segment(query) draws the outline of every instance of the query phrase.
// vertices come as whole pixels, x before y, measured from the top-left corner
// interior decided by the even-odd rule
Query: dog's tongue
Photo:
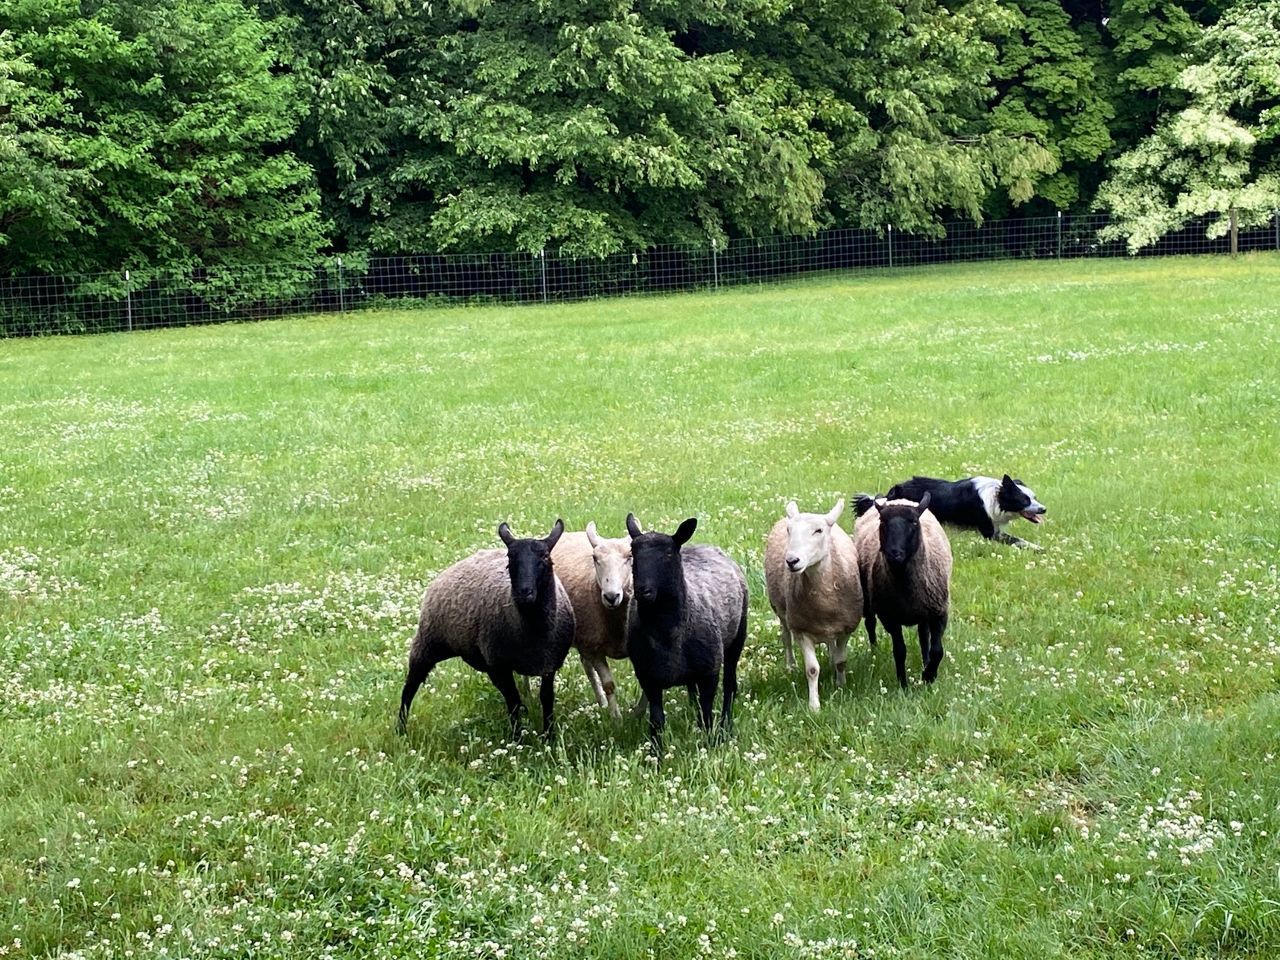
[[[1021,516],[1031,522],[1039,525],[1042,521],[1042,516],[1028,511],[1021,513]]]

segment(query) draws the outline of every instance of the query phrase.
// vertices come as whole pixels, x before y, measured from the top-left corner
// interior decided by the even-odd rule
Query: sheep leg
[[[876,620],[869,595],[868,597],[866,586],[864,585],[863,619],[868,639],[869,644],[872,648],[876,646]]]
[[[930,640],[930,621],[927,619],[922,619],[917,628],[918,639],[921,656],[922,670],[927,670],[929,662]]]
[[[780,619],[780,635],[783,645],[785,653],[785,662],[787,670],[794,670],[796,666],[796,662],[793,651],[792,640],[792,634],[786,623]]]
[[[419,688],[439,660],[437,660],[425,654],[420,655],[415,651],[410,658],[407,677],[402,692],[397,727],[398,733],[405,734],[407,725],[407,718],[411,704]]]
[[[642,688],[641,694],[631,709],[631,715],[634,717],[641,717],[647,712],[648,706],[648,697]]]
[[[906,648],[901,625],[894,622],[884,622],[885,629],[891,635],[896,672],[900,687],[904,690],[908,688],[908,682],[906,670]]]
[[[519,737],[522,727],[522,720],[521,716],[524,706],[517,688],[513,673],[509,670],[503,671],[494,670],[489,672],[488,676],[504,697],[506,702],[511,729],[512,738]]]
[[[656,757],[661,758],[663,753],[662,740],[662,734],[665,727],[665,715],[662,700],[662,690],[655,689],[644,691],[648,700],[649,714],[649,733],[651,749]]]
[[[716,684],[718,679],[717,675],[713,674],[708,678],[702,678],[697,684],[697,690],[699,702],[699,713],[698,717],[699,725],[704,731],[710,733],[712,726],[713,707]]]
[[[554,727],[555,675],[554,671],[541,676],[539,692],[542,711],[543,725],[543,737],[549,740],[552,735]]]
[[[847,646],[849,637],[845,635],[836,639],[832,646],[835,675],[835,682],[837,687],[844,687],[846,680]]]
[[[810,710],[816,713],[820,710],[820,701],[818,691],[818,683],[820,670],[816,655],[812,636],[804,633],[796,633],[796,639],[800,647],[805,665],[805,671],[808,688],[808,701]]]
[[[696,711],[699,705],[698,694],[698,684],[691,682],[686,684],[686,688],[689,700],[690,706]]]
[[[931,631],[930,654],[923,671],[923,679],[928,683],[933,683],[937,676],[938,668],[944,657],[944,651],[942,641],[943,634],[948,624],[949,614],[945,612],[932,620]]]
[[[600,662],[593,660],[585,651],[580,651],[580,658],[584,672],[592,688],[599,706],[603,708],[608,706],[608,702],[600,674]]]
[[[732,708],[737,689],[737,668],[745,643],[747,628],[747,618],[748,608],[744,597],[742,615],[735,636],[724,652],[722,691],[721,736],[727,735],[732,729]]]
[[[622,718],[622,714],[617,702],[615,681],[606,658],[601,658],[597,665],[598,675],[602,683],[602,688],[606,699],[604,704],[613,718],[619,722]]]

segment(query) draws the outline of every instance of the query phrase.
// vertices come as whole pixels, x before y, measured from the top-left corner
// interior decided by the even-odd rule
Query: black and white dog
[[[930,510],[942,522],[978,530],[986,538],[1019,547],[1041,548],[1006,532],[1003,528],[1019,516],[1039,525],[1047,508],[1036,499],[1033,491],[1020,481],[1006,474],[1000,479],[978,476],[953,481],[917,476],[893,486],[885,496],[888,500],[903,499],[919,502],[927,492],[930,496]],[[860,494],[855,500],[856,515],[861,516],[873,505],[873,498]]]

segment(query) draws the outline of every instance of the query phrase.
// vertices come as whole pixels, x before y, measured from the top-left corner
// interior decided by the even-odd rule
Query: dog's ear
[[[1002,479],[1002,485],[1009,487],[1011,486],[1015,486],[1017,482],[1011,478],[1009,474],[1005,473]]]
[[[918,504],[917,513],[917,517],[921,516],[928,510],[931,500],[931,492],[926,491],[921,498]]]

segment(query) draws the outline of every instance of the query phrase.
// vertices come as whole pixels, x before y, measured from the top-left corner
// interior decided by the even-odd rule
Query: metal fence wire
[[[140,270],[68,276],[0,276],[0,337],[123,331],[384,307],[408,307],[452,303],[534,303],[689,291],[784,280],[817,273],[896,268],[957,262],[1127,256],[1123,241],[1100,242],[1097,232],[1108,223],[1105,215],[1061,216],[947,224],[943,238],[915,236],[887,227],[883,230],[842,229],[801,236],[743,238],[700,246],[666,246],[596,258],[563,256],[556,252],[327,257],[308,263],[173,272]],[[1229,238],[1207,239],[1204,219],[1166,236],[1138,255],[1228,254]],[[1239,231],[1238,251],[1280,250],[1280,215],[1278,211],[1267,226]]]

